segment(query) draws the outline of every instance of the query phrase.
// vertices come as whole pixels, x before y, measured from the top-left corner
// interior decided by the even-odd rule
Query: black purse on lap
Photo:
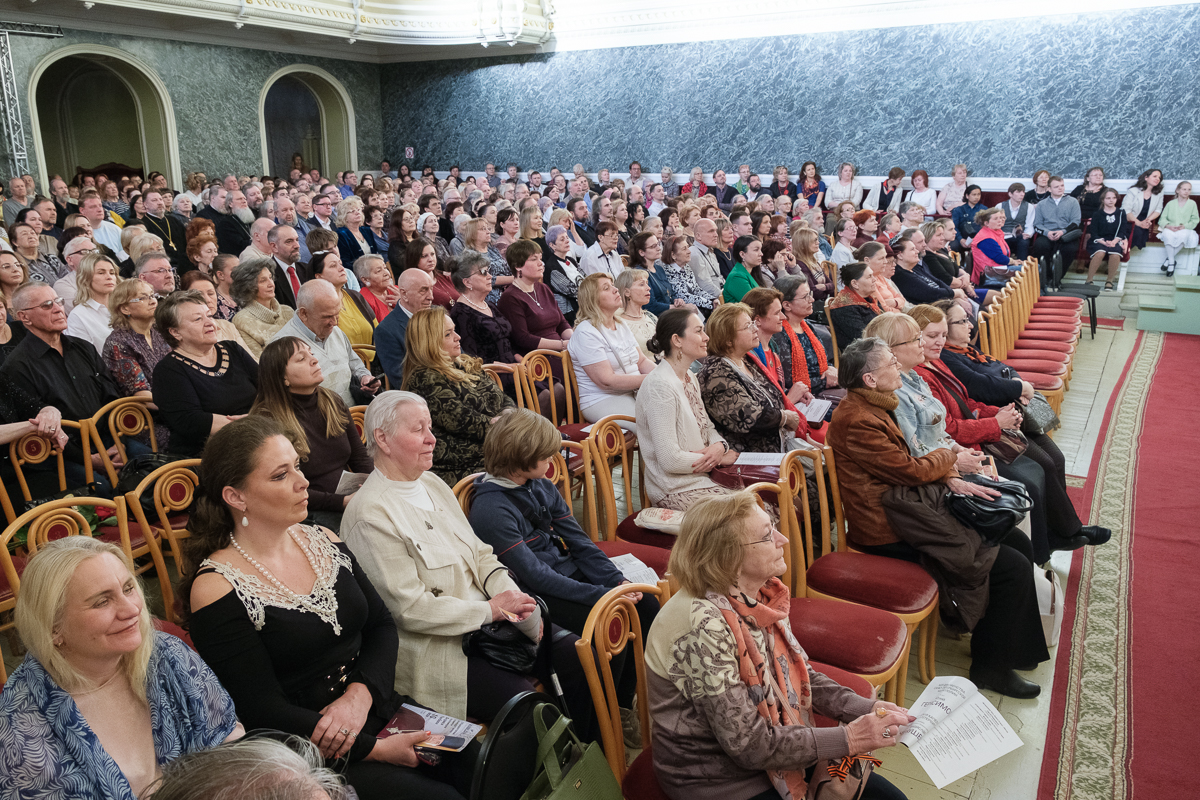
[[[1033,506],[1033,501],[1024,486],[1017,482],[1004,479],[993,480],[977,474],[969,474],[961,476],[964,481],[1000,492],[1000,497],[993,499],[958,494],[951,492],[946,495],[945,502],[952,514],[965,525],[972,528],[988,543],[997,544],[1022,521]]]

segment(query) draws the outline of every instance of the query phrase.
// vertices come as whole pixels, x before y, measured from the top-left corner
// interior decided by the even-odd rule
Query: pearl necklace
[[[290,598],[294,603],[311,612],[332,625],[335,635],[340,635],[341,627],[337,620],[337,600],[332,585],[323,585],[311,550],[295,536],[294,532],[288,531],[288,534],[304,554],[316,577],[312,596],[299,595],[280,581],[265,567],[247,553],[238,542],[235,535],[231,532],[231,542],[233,546],[245,560],[253,566],[279,591]]]

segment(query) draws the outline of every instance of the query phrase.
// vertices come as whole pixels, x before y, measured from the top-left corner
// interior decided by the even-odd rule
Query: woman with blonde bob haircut
[[[231,699],[201,658],[178,638],[154,631],[140,584],[126,555],[117,547],[82,534],[52,541],[37,551],[24,572],[15,611],[16,624],[29,652],[0,695],[0,737],[8,744],[0,766],[0,785],[20,796],[134,800],[158,777],[162,764],[187,753],[207,749],[243,735]]]
[[[823,758],[834,760],[868,754],[871,750],[894,745],[901,726],[913,720],[906,710],[888,702],[864,698],[811,667],[789,624],[791,594],[779,577],[786,570],[785,549],[789,544],[750,492],[740,491],[729,496],[705,499],[689,508],[670,558],[670,571],[683,587],[662,608],[647,638],[645,662],[655,723],[653,756],[655,773],[668,797],[738,797],[759,800],[805,797],[807,771]],[[903,800],[904,794],[875,772],[866,781],[860,797],[869,800]],[[843,727],[815,728],[814,712],[845,723]]]
[[[426,401],[432,421],[432,428],[436,439],[432,471],[452,486],[468,474],[479,471],[483,463],[483,445],[486,434],[499,414],[513,403],[495,382],[486,378],[481,380],[482,363],[478,358],[463,354],[454,322],[440,305],[414,313],[409,323],[406,336],[407,342],[402,389],[415,393]]]

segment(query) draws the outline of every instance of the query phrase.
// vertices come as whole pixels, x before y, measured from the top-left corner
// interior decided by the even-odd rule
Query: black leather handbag
[[[1022,521],[1033,506],[1033,501],[1024,486],[1018,482],[1001,479],[994,480],[977,474],[962,475],[964,481],[998,491],[1000,496],[993,499],[960,494],[951,492],[946,495],[946,503],[950,511],[959,521],[975,530],[986,542],[997,544]]]
[[[465,655],[482,658],[495,667],[522,675],[529,675],[535,666],[541,645],[532,641],[510,621],[502,619],[484,625],[476,630],[463,635],[462,646]],[[542,618],[549,633],[548,610],[541,598],[535,598],[543,614]],[[487,580],[498,571],[503,571],[505,567],[497,567],[483,580],[483,590],[486,597],[492,599],[486,588]]]

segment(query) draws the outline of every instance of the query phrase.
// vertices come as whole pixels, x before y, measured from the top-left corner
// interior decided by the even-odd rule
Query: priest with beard
[[[147,215],[143,220],[148,232],[153,233],[161,239],[163,248],[177,273],[181,275],[193,268],[187,258],[185,227],[175,216],[167,214],[167,202],[158,189],[150,189],[142,196]]]
[[[239,190],[229,191],[225,205],[225,215],[216,222],[216,229],[219,251],[236,255],[242,253],[252,242],[250,227],[254,221],[254,213],[249,207],[245,194]]]

